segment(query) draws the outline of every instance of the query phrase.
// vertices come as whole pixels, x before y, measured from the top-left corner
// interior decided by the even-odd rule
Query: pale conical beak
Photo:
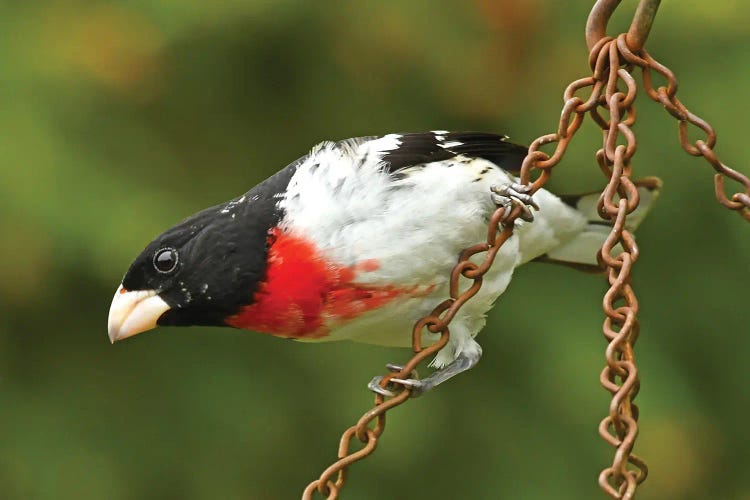
[[[108,317],[108,334],[112,343],[148,330],[155,328],[159,317],[170,308],[153,290],[137,291],[128,291],[121,284],[114,295]]]

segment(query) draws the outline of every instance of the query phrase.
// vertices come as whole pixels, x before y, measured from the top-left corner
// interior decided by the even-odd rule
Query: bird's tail
[[[597,205],[601,192],[597,191],[575,195],[565,195],[559,196],[566,204],[574,208],[584,215],[589,222],[584,231],[572,240],[561,245],[534,261],[555,263],[571,266],[585,271],[598,272],[602,271],[597,262],[597,254],[610,232],[610,223],[600,218],[597,212]],[[648,213],[659,194],[663,182],[658,177],[647,177],[633,182],[638,188],[640,200],[639,206],[633,213],[629,214],[626,220],[626,228],[632,232],[638,227]],[[619,244],[614,253],[618,253]]]

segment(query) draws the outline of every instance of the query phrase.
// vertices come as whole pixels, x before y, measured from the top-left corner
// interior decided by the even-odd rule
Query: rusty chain
[[[598,483],[611,498],[634,499],[637,486],[646,478],[648,471],[644,461],[632,453],[638,431],[638,407],[633,401],[640,388],[633,348],[639,332],[637,299],[630,281],[632,268],[639,255],[639,250],[627,225],[627,217],[639,204],[638,185],[649,185],[654,179],[633,182],[631,160],[638,144],[632,128],[636,118],[634,103],[638,86],[631,73],[634,68],[641,68],[645,92],[679,121],[679,136],[682,147],[690,155],[704,157],[715,170],[715,191],[718,202],[750,221],[750,179],[720,162],[714,152],[716,134],[709,124],[689,111],[676,97],[677,81],[672,72],[654,59],[643,48],[660,0],[641,0],[629,31],[614,38],[606,36],[607,21],[621,0],[598,0],[591,12],[586,29],[592,75],[571,82],[563,93],[564,102],[557,131],[534,139],[522,164],[520,178],[523,184],[530,184],[532,194],[544,186],[587,114],[603,130],[603,147],[595,154],[598,165],[609,181],[598,202],[598,214],[613,227],[597,256],[610,286],[603,298],[604,321],[603,332],[608,343],[605,353],[607,363],[600,376],[601,385],[612,394],[608,415],[600,422],[599,433],[616,450],[612,464],[601,472]],[[409,378],[423,360],[439,351],[449,340],[449,325],[459,309],[480,290],[483,276],[490,268],[502,245],[513,235],[515,219],[521,214],[521,207],[509,211],[499,207],[490,218],[486,240],[463,250],[450,275],[450,297],[415,324],[412,332],[414,356],[399,370],[384,375],[380,383],[383,388],[394,378]],[[374,406],[342,434],[336,461],[304,489],[302,499],[311,500],[316,491],[329,499],[336,499],[345,483],[348,466],[372,454],[385,428],[386,412],[410,399],[410,389],[405,387],[390,399],[376,393]],[[745,190],[727,197],[724,184],[725,176],[741,184]],[[706,134],[706,139],[690,143],[687,124],[695,125]],[[425,328],[440,338],[428,347],[422,348],[422,333]],[[667,79],[667,85],[654,88],[652,77],[654,71]],[[590,94],[585,101],[576,94],[589,87]],[[473,263],[470,258],[485,253],[482,264]],[[362,445],[357,451],[350,451],[355,436]],[[555,150],[550,155],[540,148],[555,143]],[[461,277],[472,280],[471,286],[461,289]]]
[[[718,158],[713,150],[717,140],[716,132],[710,124],[688,110],[676,96],[678,84],[675,75],[671,70],[654,59],[644,49],[637,55],[627,50],[627,45],[623,44],[618,40],[618,46],[622,45],[620,49],[628,62],[642,68],[644,89],[651,99],[662,104],[667,112],[678,120],[679,138],[682,148],[689,154],[693,156],[703,156],[716,172],[714,176],[715,196],[718,202],[729,209],[737,211],[744,218],[750,222],[750,178],[722,163]],[[725,189],[725,177],[742,185],[744,191],[733,194],[731,198],[727,197]],[[690,143],[688,125],[694,125],[705,133],[705,140],[700,139]],[[662,75],[667,81],[667,86],[661,86],[654,88],[652,80],[652,71]]]
[[[631,128],[635,121],[635,108],[636,84],[631,74],[633,68],[641,68],[644,89],[651,99],[662,104],[669,113],[679,121],[679,138],[684,151],[694,156],[703,156],[716,171],[714,180],[716,199],[726,207],[739,212],[745,219],[750,220],[750,179],[720,162],[713,151],[717,137],[711,125],[688,110],[676,97],[677,81],[672,71],[651,57],[643,47],[658,6],[659,1],[641,1],[630,31],[615,38],[605,37],[606,21],[620,1],[599,0],[592,11],[587,27],[587,40],[590,50],[590,63],[598,82],[606,81],[606,89],[598,104],[609,112],[609,121],[602,118],[597,109],[592,109],[591,116],[604,132],[604,147],[596,153],[597,162],[609,181],[599,201],[598,210],[601,217],[610,221],[613,227],[599,254],[600,266],[605,267],[610,288],[605,294],[603,304],[605,315],[603,332],[608,343],[606,354],[607,364],[600,376],[601,385],[612,395],[608,416],[600,423],[599,432],[603,439],[616,449],[612,465],[602,471],[599,477],[600,487],[612,498],[633,499],[638,485],[645,480],[648,470],[645,463],[632,452],[637,434],[638,409],[633,401],[640,387],[633,350],[639,331],[637,318],[638,302],[630,281],[630,274],[639,252],[632,235],[626,227],[626,216],[638,206],[638,190],[630,179],[631,169],[630,161],[636,149],[636,138]],[[727,198],[724,185],[725,176],[736,181],[745,189]],[[695,125],[705,133],[706,139],[689,142],[688,124]],[[666,78],[667,86],[654,87],[651,76],[654,71]],[[613,249],[619,244],[623,252],[614,255]],[[626,92],[618,91],[618,83],[624,84]],[[620,136],[626,144],[616,144]]]
[[[598,255],[600,265],[605,268],[610,287],[604,295],[603,306],[605,317],[603,331],[608,344],[605,354],[607,363],[600,377],[601,383],[612,395],[608,416],[599,425],[599,434],[617,450],[612,465],[601,472],[599,479],[600,486],[613,498],[633,498],[636,488],[647,476],[647,469],[644,462],[632,453],[637,433],[638,408],[633,402],[640,386],[633,351],[639,330],[637,318],[638,302],[630,282],[631,269],[640,254],[631,233],[626,227],[626,216],[637,208],[639,201],[637,186],[631,181],[631,161],[636,149],[636,139],[631,127],[635,122],[636,83],[627,66],[624,68],[616,39],[605,37],[591,50],[592,67],[596,81],[606,81],[605,90],[599,101],[599,107],[606,109],[610,119],[605,120],[596,108],[592,109],[592,116],[603,130],[604,145],[596,154],[597,164],[609,180],[598,203],[598,214],[612,223],[612,229]],[[625,92],[619,89],[620,82],[625,85]],[[621,137],[626,144],[616,144]],[[634,466],[635,470],[628,469],[628,462]],[[619,244],[621,253],[614,251]],[[617,38],[625,40],[626,34]]]

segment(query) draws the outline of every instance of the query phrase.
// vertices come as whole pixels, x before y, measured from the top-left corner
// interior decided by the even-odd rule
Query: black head
[[[240,307],[249,303],[265,271],[267,224],[261,224],[246,196],[195,214],[162,234],[149,244],[131,265],[121,284],[127,291],[152,290],[171,308],[158,318],[157,325],[223,325],[225,318],[237,312]]]
[[[282,214],[277,205],[279,193],[283,193],[299,162],[295,162],[245,194],[221,205],[206,209],[190,217],[163,233],[150,243],[132,263],[114,297],[109,316],[109,335],[113,342],[160,325],[225,325],[225,320],[239,311],[241,307],[252,303],[254,294],[265,275],[270,230],[278,224]]]

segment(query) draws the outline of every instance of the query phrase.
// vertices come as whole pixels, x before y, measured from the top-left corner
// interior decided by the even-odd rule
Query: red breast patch
[[[312,243],[301,237],[274,228],[270,231],[267,275],[254,296],[254,303],[245,307],[237,314],[227,319],[226,323],[231,326],[279,336],[295,338],[319,338],[327,335],[330,325],[352,319],[363,313],[381,307],[402,294],[413,294],[415,287],[375,286],[355,283],[357,273],[375,271],[380,266],[376,260],[368,259],[350,267],[338,265],[327,260]]]

